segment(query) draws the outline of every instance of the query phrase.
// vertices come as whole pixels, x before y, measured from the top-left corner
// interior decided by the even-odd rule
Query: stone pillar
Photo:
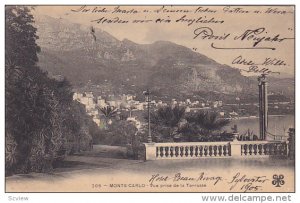
[[[266,138],[267,129],[268,119],[268,104],[267,85],[267,79],[265,74],[262,74],[259,78],[258,76],[259,86],[259,118],[260,140],[265,140]]]
[[[231,143],[230,141],[231,155],[233,158],[237,158],[241,157],[241,146],[240,142],[236,139],[238,135],[236,132],[234,136],[235,138]]]
[[[144,143],[145,147],[145,152],[146,154],[145,159],[148,160],[156,160],[156,147],[155,143]]]

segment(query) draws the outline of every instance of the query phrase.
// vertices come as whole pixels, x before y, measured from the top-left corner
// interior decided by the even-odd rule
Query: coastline
[[[260,117],[256,116],[240,116],[242,117],[230,118],[227,119],[231,120],[235,120],[250,119],[255,119]],[[294,115],[292,114],[281,114],[279,115],[268,115],[268,117],[282,117],[290,115]]]

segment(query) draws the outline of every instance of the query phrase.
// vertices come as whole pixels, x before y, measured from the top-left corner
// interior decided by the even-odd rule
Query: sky
[[[248,75],[257,75],[261,72],[252,72],[248,73],[251,64],[257,65],[256,71],[263,71],[263,67],[273,72],[269,74],[277,75],[278,71],[281,75],[294,75],[294,8],[290,6],[281,7],[259,6],[201,6],[165,6],[163,9],[162,6],[93,6],[89,5],[84,7],[80,6],[37,6],[34,12],[34,16],[45,15],[57,18],[62,18],[72,22],[94,27],[96,31],[101,28],[120,40],[127,39],[140,44],[147,44],[162,40],[171,41],[178,44],[183,45],[195,51],[205,55],[219,63],[228,65],[243,70],[241,74]],[[217,23],[198,23],[194,22],[188,25],[187,19],[196,20],[200,18],[206,20],[211,20]],[[250,32],[256,30],[254,36],[263,40],[254,47],[253,37]],[[117,19],[129,22],[127,23],[107,23],[107,20]],[[140,23],[141,20],[152,20],[147,23]],[[241,39],[244,33],[248,34],[242,41]],[[227,48],[225,49],[218,49],[212,48],[212,43],[215,48]],[[134,20],[139,20],[139,23],[133,23]],[[229,34],[225,40],[221,38]],[[267,59],[268,63],[263,64]]]

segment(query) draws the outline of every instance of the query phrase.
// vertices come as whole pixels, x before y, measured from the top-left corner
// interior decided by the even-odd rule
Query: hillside
[[[122,42],[106,32],[94,27],[94,37],[91,32],[91,28],[69,22],[63,19],[55,19],[48,16],[42,16],[36,19],[36,25],[39,37],[38,43],[42,50],[39,56],[39,64],[41,68],[49,72],[50,75],[63,75],[73,84],[76,89],[84,89],[93,86],[95,91],[99,94],[117,93],[140,93],[148,87],[160,97],[181,97],[185,95],[192,95],[196,93],[202,92],[206,93],[211,92],[227,95],[248,94],[256,94],[257,90],[257,80],[252,78],[242,76],[238,70],[226,65],[219,64],[215,61],[186,47],[167,41],[159,41],[152,44],[137,44],[125,38]]]

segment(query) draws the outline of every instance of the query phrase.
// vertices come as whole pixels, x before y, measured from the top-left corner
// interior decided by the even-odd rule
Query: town
[[[137,96],[132,94],[125,94],[119,95],[109,94],[106,96],[94,96],[93,92],[82,92],[84,93],[75,92],[72,99],[84,104],[87,114],[92,117],[94,122],[100,127],[104,124],[101,121],[104,115],[98,109],[110,107],[117,111],[117,119],[124,119],[134,124],[137,129],[141,129],[146,124],[143,115],[147,108],[147,101],[137,99]],[[240,102],[240,97],[235,97],[236,103],[226,103],[221,100],[194,100],[189,98],[182,101],[172,98],[171,101],[165,101],[152,99],[150,102],[151,107],[154,111],[160,107],[169,106],[173,107],[177,106],[184,107],[186,113],[195,113],[199,111],[216,111],[221,118],[232,119],[254,118],[258,116],[257,113],[259,106],[259,102],[250,102],[244,103]],[[269,97],[274,99],[269,102],[269,111],[271,115],[278,115],[287,114],[294,111],[294,101],[281,101],[275,93],[270,92]]]

